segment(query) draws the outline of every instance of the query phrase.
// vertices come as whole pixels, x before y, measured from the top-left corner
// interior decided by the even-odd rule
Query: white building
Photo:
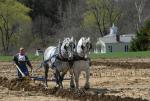
[[[95,53],[101,52],[100,53],[116,52],[128,52],[130,48],[131,43],[132,39],[136,36],[134,34],[130,34],[120,35],[117,33],[118,28],[114,26],[114,23],[113,25],[110,29],[110,33],[107,35],[103,37],[98,38],[96,45]]]
[[[38,56],[43,55],[43,51],[41,49],[37,49],[35,53],[35,56]]]

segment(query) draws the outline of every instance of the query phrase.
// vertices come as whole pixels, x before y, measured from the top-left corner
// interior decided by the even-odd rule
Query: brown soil
[[[133,98],[128,97],[122,98],[118,96],[108,95],[100,94],[102,95],[87,93],[87,91],[82,89],[78,91],[73,90],[69,89],[59,89],[55,88],[51,89],[45,89],[40,85],[33,85],[29,83],[32,82],[30,79],[26,79],[20,80],[15,79],[9,80],[8,78],[4,77],[0,77],[0,84],[1,86],[6,87],[10,90],[15,90],[19,91],[17,90],[32,91],[41,92],[47,95],[50,94],[50,95],[61,96],[63,98],[67,98],[65,97],[72,99],[83,101],[88,101],[86,100],[91,101],[146,101],[148,100],[143,100],[140,98],[135,99]]]
[[[9,62],[0,62],[0,86],[7,88],[8,88],[9,92],[12,91],[16,91],[15,94],[19,94],[17,92],[23,91],[24,92],[31,92],[35,94],[36,95],[30,94],[37,97],[41,97],[36,99],[35,98],[31,98],[31,96],[26,96],[22,98],[30,98],[30,100],[38,101],[37,100],[44,101],[48,101],[46,100],[50,98],[47,96],[53,96],[58,97],[54,99],[50,99],[53,101],[58,101],[63,98],[68,99],[72,100],[91,101],[146,101],[150,100],[150,85],[149,87],[150,81],[150,59],[98,59],[96,60],[92,60],[92,64],[90,72],[90,81],[91,89],[87,90],[81,89],[77,91],[78,90],[69,89],[69,80],[63,82],[64,86],[64,89],[61,89],[53,88],[55,84],[53,82],[49,82],[49,87],[50,88],[46,89],[42,86],[40,81],[33,82],[33,81],[27,78],[23,80],[17,80],[16,77],[16,68]],[[36,61],[37,62],[32,62],[34,69],[34,76],[43,76],[44,72],[42,68],[37,70],[36,69],[40,64],[40,62]],[[11,99],[12,97],[8,100],[9,97],[5,96],[4,95],[5,90],[0,88],[0,100],[5,101],[12,101]],[[83,72],[80,78],[80,87],[83,87],[85,79],[85,75]],[[51,69],[49,72],[49,79],[53,78],[53,72]],[[68,79],[69,75],[69,74],[65,75]],[[16,99],[17,98],[19,97],[15,95]],[[67,101],[65,100],[61,100],[62,101]],[[143,100],[146,99],[148,100]],[[25,100],[20,100],[23,101]]]
[[[94,60],[92,61],[92,65],[96,66],[103,65],[111,67],[127,68],[129,69],[134,68],[139,69],[143,68],[142,69],[150,68],[150,62],[146,62],[142,60],[140,62],[138,61],[125,60],[123,61],[119,60],[113,61],[109,60],[105,59],[107,60],[104,59],[104,60],[99,61],[101,60]]]

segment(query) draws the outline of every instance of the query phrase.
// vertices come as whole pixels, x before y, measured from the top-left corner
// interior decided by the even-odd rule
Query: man
[[[19,54],[18,52],[14,57],[13,60],[18,68],[17,69],[17,74],[18,78],[22,78],[24,74],[24,76],[29,76],[29,72],[27,67],[26,64],[28,64],[28,65],[31,69],[31,73],[32,71],[32,66],[26,54],[25,55],[25,51],[24,48],[20,48]]]

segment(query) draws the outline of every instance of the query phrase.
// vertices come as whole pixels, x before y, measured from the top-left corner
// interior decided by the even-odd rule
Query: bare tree
[[[135,2],[135,6],[137,13],[137,14],[138,19],[136,25],[138,32],[139,30],[143,25],[146,20],[150,18],[150,15],[149,14],[145,15],[144,13],[146,12],[144,11],[146,6],[146,3],[149,3],[148,0],[136,0]]]
[[[10,44],[10,40],[12,36],[14,33],[14,31],[10,29],[8,25],[9,23],[7,17],[5,17],[2,15],[0,15],[0,16],[3,20],[3,26],[0,26],[1,37],[1,41],[3,48],[3,52],[8,53],[9,46]]]
[[[0,31],[1,37],[0,35],[2,46],[2,47],[4,54],[8,54],[9,52],[10,44],[14,42],[11,42],[12,37],[17,33],[19,26],[20,28],[21,23],[23,23],[30,22],[30,18],[27,16],[25,15],[29,12],[29,8],[27,8],[22,5],[18,3],[16,3],[18,2],[14,0],[8,1],[10,0],[3,0],[5,1],[0,1]]]
[[[137,30],[139,30],[143,23],[143,22],[142,18],[143,20],[142,15],[144,8],[145,4],[145,0],[140,0],[140,2],[135,1],[135,6],[137,11],[138,21],[136,25],[137,26]]]
[[[62,15],[60,19],[61,19],[60,27],[61,28],[57,30],[57,33],[59,33],[59,37],[62,38],[67,36],[71,37],[69,36],[73,36],[78,39],[80,37],[84,35],[84,34],[81,24],[82,26],[83,14],[83,13],[85,10],[84,0],[80,0],[80,3],[79,0],[73,1],[75,0],[69,0],[67,4],[69,4],[65,7],[68,7],[64,10],[66,11],[60,9],[63,14],[60,15]],[[60,8],[65,8],[61,6],[63,5],[61,5]]]
[[[112,26],[113,23],[117,23],[117,22],[119,19],[121,15],[122,11],[118,8],[117,3],[115,0],[101,0],[96,2],[98,3],[95,3],[95,2],[91,0],[91,2],[89,6],[89,11],[87,12],[90,12],[90,10],[93,14],[95,18],[97,27],[99,31],[101,37],[102,36],[103,36],[107,34],[107,29],[111,26]]]

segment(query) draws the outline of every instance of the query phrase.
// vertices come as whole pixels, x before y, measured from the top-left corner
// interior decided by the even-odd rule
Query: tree
[[[89,9],[85,14],[84,25],[88,27],[88,26],[91,27],[96,27],[99,31],[100,35],[103,36],[108,32],[106,31],[108,27],[112,26],[112,24],[118,21],[120,16],[121,16],[121,11],[118,10],[120,9],[118,9],[116,4],[117,2],[113,0],[87,0],[87,3],[89,7]]]
[[[131,50],[134,51],[145,51],[150,50],[150,19],[148,22],[147,20],[144,27],[143,27],[138,31],[137,31],[136,36],[135,40],[134,38],[131,44]]]
[[[150,19],[150,15],[146,14],[145,16],[144,12],[145,14],[144,10],[146,9],[144,9],[146,5],[146,2],[147,4],[149,0],[136,0],[135,3],[135,5],[137,13],[137,18],[138,18],[136,26],[138,31],[143,25],[144,21],[146,21],[149,17]]]
[[[1,0],[0,3],[0,35],[2,46],[2,52],[3,50],[4,54],[8,54],[10,45],[11,42],[12,44],[11,40],[15,40],[11,38],[15,38],[15,33],[16,35],[18,31],[22,29],[21,28],[20,26],[29,22],[30,21],[30,17],[26,14],[31,10],[15,0]]]
[[[58,11],[58,4],[59,6],[58,1],[60,0],[17,0],[22,3],[28,7],[32,9],[29,13],[29,14],[32,19],[32,33],[36,41],[38,38],[40,46],[42,47],[46,47],[46,44],[50,42],[49,41],[53,38],[53,36],[56,34],[54,28],[55,30],[56,23],[57,25],[60,21]]]

